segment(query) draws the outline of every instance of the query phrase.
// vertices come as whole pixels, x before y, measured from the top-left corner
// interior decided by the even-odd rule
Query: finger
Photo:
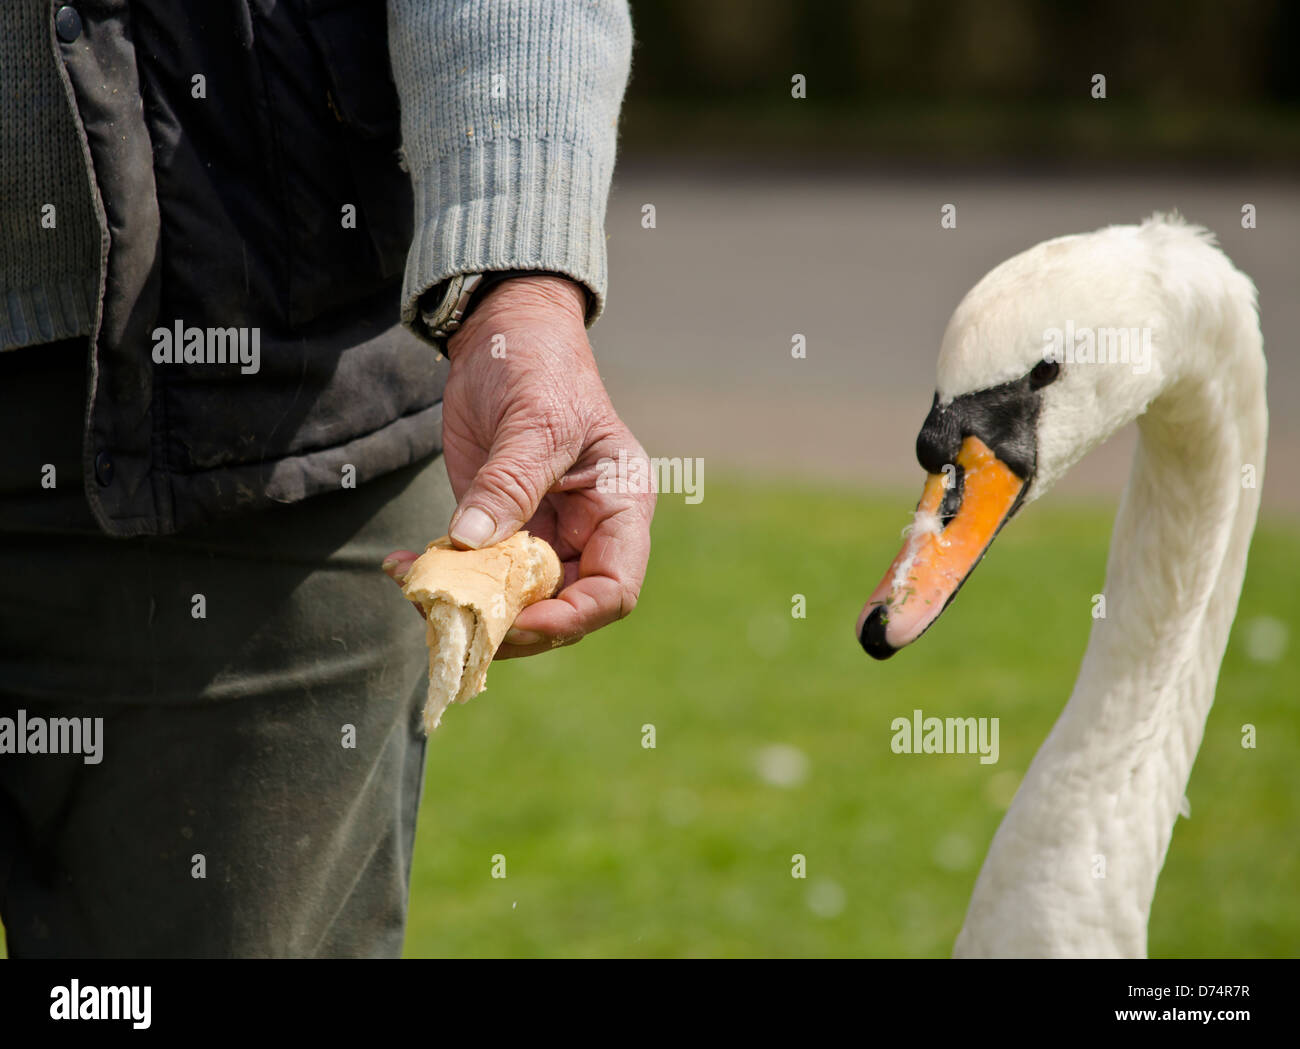
[[[578,469],[572,470],[560,478],[552,489],[557,492],[564,492],[587,488],[594,488],[601,476],[601,468],[596,463]]]
[[[497,659],[520,658],[575,644],[588,634],[622,618],[631,612],[636,598],[629,598],[617,581],[606,577],[586,577],[565,588],[554,598],[537,602],[521,611],[496,654]]]
[[[629,614],[634,607],[645,577],[651,547],[650,522],[654,504],[652,496],[627,505],[602,519],[582,546],[577,587],[588,580],[607,579],[616,583],[622,615]],[[609,598],[593,589],[592,594],[603,602]]]
[[[584,551],[580,566],[581,577],[567,586],[554,598],[533,604],[521,612],[514,625],[515,630],[530,632],[565,643],[570,643],[629,614],[635,606],[643,579],[649,551],[648,522],[641,521],[631,529],[606,522],[593,534]]]
[[[617,581],[606,577],[594,576],[584,578],[562,591],[555,598],[535,603],[524,610],[516,621],[514,629],[536,633],[546,638],[557,639],[570,643],[625,616],[635,604],[635,598],[630,599]]]
[[[493,659],[502,660],[526,657],[536,655],[575,643],[577,639],[573,641],[565,641],[553,638],[526,645],[517,645],[503,642]]]
[[[406,550],[400,550],[389,554],[383,561],[381,567],[396,583],[403,584],[412,564],[417,560],[420,555],[412,551]]]
[[[400,586],[404,584],[412,566],[420,555],[412,551],[402,550],[390,554],[384,560],[381,566],[386,574]],[[411,603],[423,620],[427,620],[427,616],[423,607],[415,602]]]
[[[575,644],[588,634],[624,617],[631,609],[621,598],[621,590],[616,582],[606,578],[588,577],[563,591],[555,598],[533,604],[521,612],[507,638],[520,636],[514,632],[522,632],[526,638],[535,637],[539,640],[513,644],[508,641],[499,648],[495,658],[504,659],[528,656]]]
[[[451,520],[449,536],[461,548],[479,549],[505,540],[522,528],[525,522],[535,515],[542,500],[572,460],[562,451],[549,452],[550,443],[533,431],[505,435],[494,448],[488,460],[477,472]]]

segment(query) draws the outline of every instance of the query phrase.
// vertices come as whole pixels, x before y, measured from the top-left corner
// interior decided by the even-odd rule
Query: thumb
[[[543,497],[563,474],[569,464],[548,455],[546,445],[539,447],[525,434],[515,441],[494,446],[489,459],[478,471],[452,517],[449,530],[450,537],[458,546],[477,549],[503,541],[518,531],[534,516]]]

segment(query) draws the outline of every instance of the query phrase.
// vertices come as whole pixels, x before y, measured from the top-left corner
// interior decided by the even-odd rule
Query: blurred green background
[[[1090,595],[1102,589],[1112,510],[1044,499],[1007,526],[960,595],[922,642],[882,664],[865,657],[851,634],[861,604],[894,555],[917,494],[870,495],[787,484],[711,484],[699,506],[663,495],[655,522],[652,572],[635,615],[573,648],[493,666],[487,692],[448,713],[432,742],[416,853],[407,952],[409,956],[948,956],[987,845],[1029,762],[1069,696],[1091,623]],[[1300,653],[1287,627],[1300,621],[1300,541],[1293,523],[1266,522],[1256,535],[1242,602],[1188,795],[1192,818],[1178,820],[1149,927],[1152,957],[1295,957],[1300,940],[1300,782],[1296,774]],[[1001,760],[989,766],[968,755],[894,755],[890,722],[916,708],[937,716],[998,716]],[[1241,748],[1242,724],[1257,726],[1257,749]],[[807,856],[807,879],[791,878],[791,856]],[[807,619],[791,618],[793,594],[807,596]],[[656,748],[640,745],[645,724],[656,726]],[[505,879],[490,876],[496,854],[505,856]]]

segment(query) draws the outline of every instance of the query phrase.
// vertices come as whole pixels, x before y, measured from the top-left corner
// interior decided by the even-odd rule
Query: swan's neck
[[[1266,420],[1261,373],[1227,390],[1223,381],[1184,384],[1161,397],[1144,418],[1132,473],[1115,522],[1105,582],[1105,619],[1096,619],[1072,697],[1030,768],[995,838],[975,888],[955,955],[1145,956],[1149,909],[1209,710],[1245,572],[1247,550],[1258,507],[1258,488],[1243,487],[1243,465],[1251,464],[1262,481]],[[1091,594],[1078,595],[1081,617],[1092,607]]]

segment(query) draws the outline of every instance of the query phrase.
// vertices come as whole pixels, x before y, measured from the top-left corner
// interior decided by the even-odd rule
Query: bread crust
[[[485,689],[488,666],[519,613],[528,605],[552,596],[562,581],[562,566],[550,544],[522,530],[503,542],[480,550],[457,550],[446,535],[431,542],[407,573],[403,585],[404,595],[424,611],[427,622],[426,638],[430,659],[430,686],[423,715],[427,732],[437,727],[443,710],[453,701],[463,703]]]

